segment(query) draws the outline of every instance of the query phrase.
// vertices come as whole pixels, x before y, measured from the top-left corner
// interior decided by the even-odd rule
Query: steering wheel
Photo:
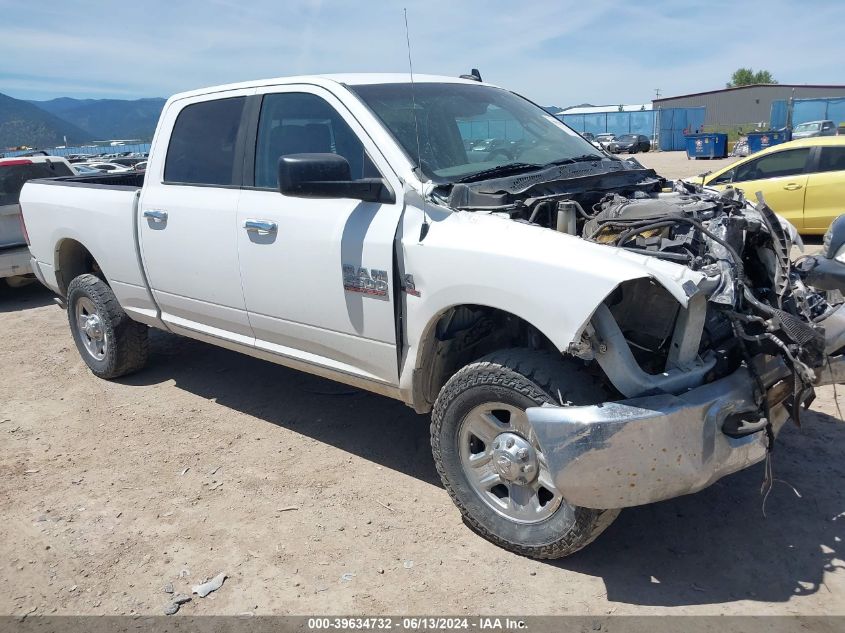
[[[485,162],[490,162],[494,160],[497,156],[503,156],[510,161],[513,161],[517,156],[519,152],[514,150],[509,150],[509,149],[500,147],[493,150],[489,152],[485,158]]]

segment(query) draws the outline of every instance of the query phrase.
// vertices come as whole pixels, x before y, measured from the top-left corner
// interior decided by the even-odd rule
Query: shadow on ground
[[[625,510],[604,535],[583,551],[567,559],[549,562],[551,566],[603,578],[609,601],[640,605],[669,606],[722,603],[745,599],[764,602],[784,602],[795,596],[828,590],[823,585],[824,572],[836,569],[835,559],[845,559],[845,467],[845,427],[824,414],[808,413],[802,430],[787,426],[779,440],[774,457],[775,476],[790,483],[802,493],[799,499],[785,483],[777,483],[767,501],[765,519],[759,490],[764,471],[761,465],[724,479],[700,493],[652,505]],[[401,403],[212,346],[158,332],[152,332],[150,368],[124,380],[125,384],[140,386],[175,380],[176,386],[220,404],[292,430],[434,485],[440,485],[430,454],[427,417],[417,415]]]
[[[129,385],[149,385],[171,380],[180,388],[230,408],[292,430],[439,487],[440,482],[432,461],[429,440],[429,418],[416,414],[403,403],[221,348],[151,329],[151,353],[148,368],[120,381]]]
[[[0,313],[6,313],[41,307],[52,304],[54,295],[49,289],[39,283],[34,282],[22,287],[16,288],[10,287],[0,278]]]

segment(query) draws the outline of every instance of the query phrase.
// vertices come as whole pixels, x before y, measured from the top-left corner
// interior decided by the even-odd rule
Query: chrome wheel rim
[[[544,521],[557,511],[564,501],[554,484],[544,456],[533,433],[524,410],[503,403],[493,402],[474,407],[464,418],[459,429],[460,456],[462,468],[471,486],[485,504],[498,514],[514,522],[528,524]]]
[[[75,306],[75,317],[81,341],[88,354],[96,360],[103,360],[106,355],[108,340],[101,318],[92,300],[83,296],[78,299]]]

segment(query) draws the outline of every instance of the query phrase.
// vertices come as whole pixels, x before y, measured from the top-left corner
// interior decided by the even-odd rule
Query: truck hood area
[[[619,395],[614,401],[585,406],[547,405],[527,409],[528,420],[558,489],[569,502],[593,508],[616,508],[639,505],[697,491],[726,475],[764,459],[778,431],[790,417],[799,424],[800,413],[814,398],[814,387],[840,381],[845,371],[845,306],[840,295],[816,288],[790,258],[793,247],[804,249],[795,227],[772,211],[760,195],[749,201],[741,190],[729,188],[722,192],[680,181],[668,183],[634,161],[606,165],[572,164],[527,174],[455,186],[442,192],[441,204],[545,230],[547,234],[566,234],[557,243],[568,274],[581,278],[585,290],[572,293],[572,286],[561,280],[557,291],[569,293],[573,310],[594,299],[589,288],[615,278],[616,287],[594,306],[591,316],[567,351],[584,362],[586,371],[596,364]],[[537,231],[535,241],[537,254],[550,248]],[[512,245],[524,245],[523,232],[514,227]]]
[[[803,248],[795,228],[768,207],[762,197],[752,202],[740,190],[729,188],[721,192],[680,181],[668,182],[633,160],[578,161],[541,170],[435,189],[431,196],[442,205],[538,227],[577,238],[579,245],[560,250],[575,275],[583,259],[591,272],[601,268],[601,277],[618,276],[617,287],[595,309],[593,316],[568,351],[586,361],[597,360],[618,391],[627,398],[664,393],[675,394],[730,375],[743,365],[754,375],[749,359],[762,355],[780,358],[793,374],[795,404],[810,402],[818,375],[830,356],[845,344],[841,317],[834,317],[841,302],[807,284],[789,259],[793,246]]]

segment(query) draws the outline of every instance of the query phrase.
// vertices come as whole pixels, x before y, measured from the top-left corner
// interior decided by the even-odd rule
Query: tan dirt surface
[[[760,491],[762,465],[726,478],[699,494],[625,511],[593,545],[568,559],[544,563],[515,556],[482,540],[464,525],[436,476],[429,449],[428,420],[399,403],[198,342],[153,331],[149,366],[138,374],[112,383],[96,379],[84,366],[69,334],[66,317],[43,287],[0,291],[0,614],[160,614],[170,598],[162,589],[170,582],[177,594],[223,571],[229,576],[219,590],[182,606],[180,614],[477,614],[845,614],[845,424],[837,423],[832,388],[822,389],[801,429],[786,427],[774,453],[774,474],[798,490],[779,482],[769,496],[764,519]],[[646,164],[669,155],[641,155]]]

